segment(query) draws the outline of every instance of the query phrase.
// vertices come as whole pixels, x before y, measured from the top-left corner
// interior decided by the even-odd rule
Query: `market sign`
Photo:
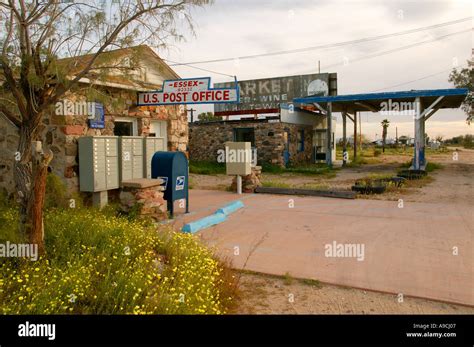
[[[337,75],[334,73],[320,73],[318,74],[312,74],[261,79],[239,81],[240,100],[239,103],[224,105],[215,105],[214,110],[216,114],[220,112],[246,111],[257,110],[271,110],[278,109],[281,103],[291,103],[294,98],[308,96],[318,96],[337,95]],[[230,83],[215,83],[213,87],[224,88],[230,87]]]
[[[233,82],[229,87],[221,88],[210,88],[210,76],[203,78],[184,79],[174,80],[168,80],[164,81],[162,91],[156,91],[138,93],[138,106],[162,105],[183,104],[234,103],[239,102],[239,95],[237,82]]]

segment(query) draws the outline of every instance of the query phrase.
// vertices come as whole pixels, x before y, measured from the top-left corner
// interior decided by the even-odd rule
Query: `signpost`
[[[195,78],[164,81],[162,90],[149,92],[138,93],[138,97],[137,106],[185,104],[196,104],[239,103],[239,91],[236,79],[233,89],[231,86],[224,88],[210,88],[210,77]]]

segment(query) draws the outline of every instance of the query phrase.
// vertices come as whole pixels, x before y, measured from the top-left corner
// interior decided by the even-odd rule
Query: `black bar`
[[[239,315],[217,316],[65,316],[0,316],[0,345],[21,344],[31,345],[36,344],[126,344],[135,345],[151,343],[158,345],[166,343],[183,344],[218,344],[222,345],[235,344],[309,344],[313,345],[326,344],[337,344],[418,345],[430,344],[452,346],[473,344],[473,315],[386,315],[382,316],[372,315],[261,315],[249,316]],[[46,337],[18,337],[19,325],[27,322],[36,324],[55,323],[55,338],[52,342]],[[407,333],[431,334],[436,333],[455,333],[456,337],[408,337]],[[440,328],[440,324],[446,324],[445,328]]]

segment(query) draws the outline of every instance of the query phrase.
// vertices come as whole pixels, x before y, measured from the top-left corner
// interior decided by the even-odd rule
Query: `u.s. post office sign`
[[[230,86],[225,88],[210,88],[210,77],[198,78],[172,80],[168,80],[164,81],[162,91],[156,91],[138,93],[138,97],[137,106],[163,105],[182,104],[198,104],[235,103],[239,102],[239,93],[238,86],[236,82]]]

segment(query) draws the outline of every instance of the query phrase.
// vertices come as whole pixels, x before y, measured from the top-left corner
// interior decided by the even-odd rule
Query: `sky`
[[[412,1],[322,0],[216,0],[213,5],[192,10],[195,35],[191,34],[184,25],[179,24],[178,29],[185,37],[185,41],[173,43],[167,50],[158,53],[165,59],[175,62],[192,62],[222,58],[234,58],[230,61],[192,65],[224,74],[216,74],[181,65],[171,67],[183,78],[211,76],[213,83],[233,80],[226,75],[236,75],[239,80],[317,73],[319,60],[322,72],[338,73],[338,94],[347,94],[380,91],[449,88],[454,86],[448,82],[448,75],[453,67],[465,66],[470,58],[474,40],[472,29],[473,21],[474,2],[470,0],[422,0]],[[426,124],[426,131],[430,137],[442,135],[447,138],[461,134],[474,133],[473,125],[469,126],[465,123],[466,115],[460,110],[439,110]],[[359,43],[331,49],[317,50],[249,59],[235,59],[240,56],[303,48],[347,41],[410,30],[469,17],[471,19],[455,24],[369,42]],[[368,112],[362,114],[362,132],[372,139],[381,137],[381,119],[388,118],[391,123],[387,136],[394,139],[396,127],[399,135],[413,136],[413,123],[410,116],[384,116]],[[199,112],[212,111],[212,105],[190,105]],[[336,137],[342,136],[342,120],[338,114]],[[417,44],[424,41],[432,41],[424,44]],[[399,49],[414,44],[411,48]],[[442,39],[437,38],[450,35]]]

